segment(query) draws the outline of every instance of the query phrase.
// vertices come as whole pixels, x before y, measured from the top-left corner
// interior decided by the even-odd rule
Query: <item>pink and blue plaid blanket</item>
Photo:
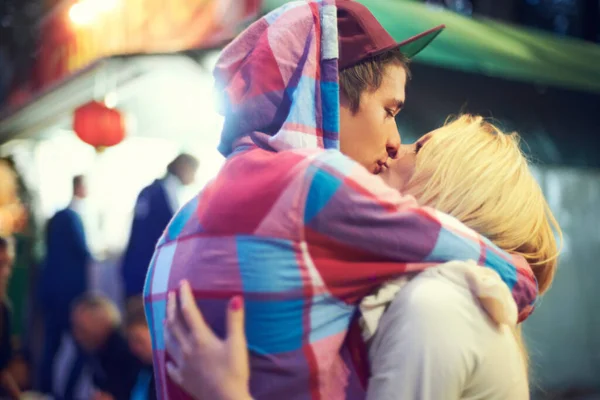
[[[255,399],[291,400],[310,399],[364,399],[365,391],[352,349],[345,340],[360,299],[389,279],[451,260],[474,260],[497,271],[511,289],[523,320],[532,309],[538,288],[530,268],[522,259],[513,258],[451,217],[421,206],[411,197],[401,195],[338,151],[339,112],[337,60],[338,56],[336,9],[333,0],[292,2],[259,19],[224,50],[215,71],[217,86],[222,93],[225,122],[220,149],[228,158],[220,173],[200,194],[176,214],[158,245],[148,273],[145,289],[146,311],[152,333],[157,387],[160,400],[190,399],[166,377],[165,363],[169,358],[164,349],[163,327],[167,293],[176,289],[183,278],[190,281],[199,305],[209,324],[222,336],[227,300],[242,293],[246,306],[246,330],[251,357],[251,391]]]

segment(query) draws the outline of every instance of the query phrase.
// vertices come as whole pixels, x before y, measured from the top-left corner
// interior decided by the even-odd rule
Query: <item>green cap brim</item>
[[[436,27],[414,36],[398,44],[398,46],[402,53],[408,57],[408,58],[412,58],[416,55],[431,43],[442,31],[445,27],[445,25],[441,25]]]

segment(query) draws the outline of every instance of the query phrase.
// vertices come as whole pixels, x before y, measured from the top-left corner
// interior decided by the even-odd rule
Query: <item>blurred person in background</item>
[[[29,374],[30,360],[21,349],[13,354],[11,337],[13,330],[11,318],[12,310],[11,301],[9,297],[8,285],[11,277],[16,257],[17,240],[11,235],[20,233],[27,229],[28,224],[33,222],[28,216],[28,210],[22,202],[24,186],[19,176],[13,159],[9,157],[0,160],[0,310],[1,314],[0,319],[0,396],[7,396],[11,398],[18,398],[19,390],[29,388],[30,384],[30,378]],[[28,296],[19,289],[15,290],[19,296]],[[17,318],[23,318],[22,314],[16,314]]]
[[[154,383],[153,368],[152,342],[147,321],[145,314],[143,298],[139,296],[131,298],[128,302],[126,311],[125,326],[127,338],[131,352],[135,355],[142,364],[136,383],[131,392],[130,400],[155,400],[157,397]]]
[[[43,315],[45,333],[40,388],[44,393],[52,393],[52,369],[56,354],[60,346],[63,335],[69,332],[70,308],[72,301],[86,292],[88,285],[88,270],[91,258],[84,227],[82,214],[85,208],[85,200],[87,196],[87,189],[85,177],[80,175],[73,178],[73,197],[69,206],[55,214],[48,223],[46,234],[46,243],[47,253],[38,288]]]
[[[89,293],[77,300],[72,306],[72,333],[75,341],[85,355],[88,363],[91,367],[95,392],[92,400],[130,400],[131,393],[136,384],[143,363],[136,358],[131,351],[121,325],[122,318],[118,309],[112,301],[104,296]]]
[[[199,163],[196,158],[188,154],[180,154],[167,166],[167,173],[164,178],[155,180],[152,184],[143,189],[136,200],[134,214],[129,241],[124,256],[122,266],[122,272],[126,298],[141,295],[147,271],[157,242],[174,214],[181,206],[180,198],[182,189],[194,182]]]
[[[7,302],[7,287],[11,276],[15,252],[14,246],[12,238],[0,236],[0,337],[0,396],[4,396],[16,400],[20,399],[21,391],[10,370],[10,365],[13,360],[13,352],[11,336],[11,313],[10,308]]]
[[[15,255],[13,270],[13,276],[7,293],[13,309],[13,332],[20,344],[19,353],[23,355],[15,363],[16,367],[20,372],[16,375],[23,377],[22,382],[30,381],[29,369],[34,363],[39,362],[38,358],[41,354],[42,337],[41,318],[37,296],[36,286],[40,261],[44,251],[44,239],[35,217],[36,211],[35,202],[25,180],[26,175],[20,169],[14,156],[6,156],[0,162],[0,190],[6,191],[0,197],[7,199],[6,192],[12,192],[13,204],[11,208],[15,210],[14,204],[16,199],[18,213],[11,215],[11,232],[4,235],[11,234],[14,241]],[[0,220],[0,231],[4,225]],[[27,388],[30,384],[20,385]],[[5,220],[5,213],[0,219]],[[14,196],[15,190],[17,195],[15,200]]]

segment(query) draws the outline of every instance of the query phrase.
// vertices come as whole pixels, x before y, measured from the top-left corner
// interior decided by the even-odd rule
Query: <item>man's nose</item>
[[[401,145],[401,138],[400,134],[396,131],[396,132],[391,134],[386,144],[386,148],[388,155],[391,159],[396,159]]]

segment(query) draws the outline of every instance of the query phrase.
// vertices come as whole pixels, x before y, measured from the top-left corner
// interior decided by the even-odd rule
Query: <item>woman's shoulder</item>
[[[391,322],[400,319],[397,323],[408,323],[424,335],[429,336],[432,331],[437,333],[442,329],[445,337],[458,345],[462,343],[472,348],[474,344],[479,343],[486,346],[488,341],[506,334],[507,327],[498,324],[490,318],[488,314],[472,291],[467,280],[461,272],[454,274],[441,270],[431,270],[421,274],[410,281],[402,290],[398,292],[382,319]]]
[[[433,270],[417,276],[399,291],[381,319],[370,353],[372,363],[377,363],[386,354],[399,355],[402,347],[414,357],[423,358],[412,362],[432,365],[433,370],[428,372],[435,376],[437,371],[441,377],[454,374],[467,399],[471,392],[476,399],[483,392],[489,393],[486,398],[522,398],[527,391],[527,376],[519,347],[509,326],[498,324],[491,319],[472,292],[466,280],[462,280],[459,276],[449,275]],[[441,365],[450,368],[444,371]]]
[[[468,286],[450,279],[432,269],[417,276],[411,280],[397,293],[388,310],[392,312],[397,311],[407,316],[418,315],[423,319],[423,323],[429,323],[429,317],[449,319],[469,319],[475,314],[479,314],[479,308]]]

